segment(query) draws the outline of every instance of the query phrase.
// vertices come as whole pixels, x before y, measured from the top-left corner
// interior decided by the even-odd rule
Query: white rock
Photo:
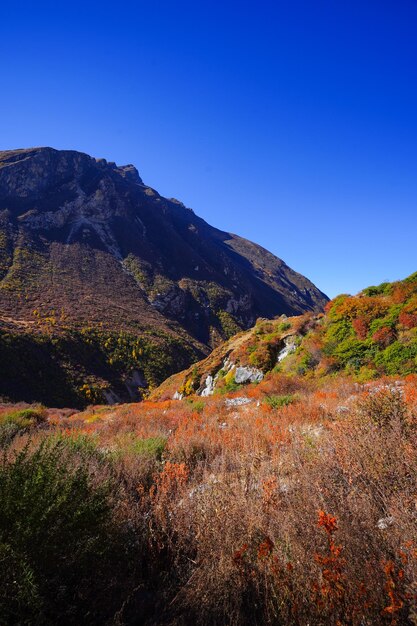
[[[376,525],[378,529],[383,530],[387,529],[387,528],[393,524],[394,520],[395,519],[391,516],[387,516],[389,517],[381,518],[379,519]]]
[[[293,336],[289,336],[284,339],[284,346],[277,356],[277,363],[281,362],[281,361],[296,350],[296,346],[294,337]]]
[[[245,397],[237,397],[235,398],[229,398],[225,400],[225,405],[229,407],[241,406],[244,405],[248,404],[253,401],[249,398]]]
[[[249,382],[253,383],[255,382],[259,382],[263,379],[264,375],[262,371],[256,368],[244,367],[237,367],[235,374],[235,381],[237,384],[241,384]]]
[[[205,397],[209,396],[213,394],[214,390],[215,379],[210,375],[208,375],[205,381],[205,386],[201,392],[200,396]]]

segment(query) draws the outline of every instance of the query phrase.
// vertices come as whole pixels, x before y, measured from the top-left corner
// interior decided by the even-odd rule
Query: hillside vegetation
[[[306,373],[313,370],[317,374],[321,375],[342,370],[356,375],[359,380],[368,380],[384,374],[406,374],[415,372],[417,365],[417,272],[402,281],[383,284],[365,289],[355,297],[344,295],[340,295],[326,305],[326,314],[318,328],[305,337],[300,348],[296,365],[298,373]]]
[[[351,377],[358,382],[365,382],[386,375],[405,375],[417,371],[417,272],[404,280],[367,288],[355,296],[341,295],[332,300],[326,305],[325,314],[308,314],[288,318],[284,316],[271,320],[259,319],[254,327],[233,337],[213,351],[207,358],[184,371],[171,377],[151,394],[152,399],[170,398],[176,391],[181,394],[204,393],[207,376],[213,376],[215,392],[230,391],[240,386],[236,382],[236,375],[239,368],[245,368],[260,378],[272,371],[322,379],[335,377],[342,373]]]
[[[101,325],[75,325],[36,318],[31,327],[23,326],[13,321],[2,321],[0,315],[0,397],[30,402],[36,400],[52,406],[82,408],[92,403],[116,402],[125,397],[136,400],[146,393],[149,387],[155,387],[173,372],[202,356],[206,351],[205,347],[189,341],[185,334],[156,328],[138,327],[133,331],[107,329]]]

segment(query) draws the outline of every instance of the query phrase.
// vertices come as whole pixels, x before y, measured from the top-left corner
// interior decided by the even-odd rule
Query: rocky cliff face
[[[135,317],[135,302],[141,300],[141,307],[175,320],[197,339],[210,345],[239,327],[249,327],[259,315],[270,316],[282,313],[293,314],[322,307],[327,299],[314,285],[261,247],[231,234],[222,232],[210,226],[179,202],[163,198],[154,190],[144,185],[136,169],[131,165],[123,167],[73,151],[57,151],[47,147],[0,153],[0,220],[3,241],[1,251],[2,306],[12,315],[32,314],[32,303],[43,304],[45,309],[63,308],[69,317],[94,317],[101,297],[106,300],[106,309],[121,305],[129,310],[126,315]],[[28,297],[22,302],[15,298],[14,280],[19,280]],[[91,306],[85,302],[89,295],[96,302]],[[105,311],[100,310],[100,320],[106,321]],[[65,284],[57,290],[60,278]]]
[[[120,166],[73,151],[59,151],[49,148],[28,149],[0,152],[0,316],[4,323],[19,322],[19,327],[34,328],[47,319],[56,331],[61,326],[76,328],[85,327],[137,334],[163,333],[178,337],[201,355],[227,336],[252,325],[258,316],[269,317],[284,313],[291,315],[322,308],[327,299],[310,281],[293,271],[282,261],[259,246],[236,236],[213,228],[178,201],[164,198],[143,183],[134,165]]]

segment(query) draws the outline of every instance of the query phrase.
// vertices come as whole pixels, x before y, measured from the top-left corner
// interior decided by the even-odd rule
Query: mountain
[[[0,393],[13,398],[44,401],[60,405],[71,403],[78,405],[105,398],[109,401],[137,396],[137,387],[158,384],[168,375],[205,355],[223,339],[254,324],[257,317],[272,317],[279,314],[293,315],[322,309],[328,299],[313,284],[263,248],[237,236],[212,227],[177,200],[165,198],[143,183],[134,165],[121,166],[74,151],[59,151],[48,147],[0,152],[0,357],[4,365],[1,374]]]

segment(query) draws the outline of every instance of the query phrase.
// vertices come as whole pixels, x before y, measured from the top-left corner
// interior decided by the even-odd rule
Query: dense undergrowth
[[[417,272],[404,280],[367,288],[356,296],[341,295],[328,303],[325,315],[317,326],[304,339],[298,351],[297,358],[288,361],[288,366],[292,366],[300,375],[312,372],[320,376],[343,370],[348,373],[353,374],[361,381],[369,380],[385,374],[392,375],[414,373],[417,368]]]
[[[117,407],[95,407],[67,418],[41,407],[3,407],[0,411],[2,452],[0,474],[0,566],[3,583],[0,598],[0,623],[139,624],[151,625],[226,624],[414,624],[417,618],[416,432],[417,422],[417,377],[387,378],[361,386],[343,377],[325,383],[276,372],[239,392],[202,399],[192,395],[187,401],[147,402]]]

